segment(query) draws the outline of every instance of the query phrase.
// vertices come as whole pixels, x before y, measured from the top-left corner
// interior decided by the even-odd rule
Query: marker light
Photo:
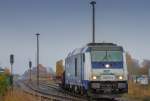
[[[108,68],[111,66],[108,64],[106,64],[105,67]]]
[[[119,76],[119,80],[122,80],[124,78],[121,76]]]
[[[97,77],[95,76],[93,76],[93,80],[96,80]]]

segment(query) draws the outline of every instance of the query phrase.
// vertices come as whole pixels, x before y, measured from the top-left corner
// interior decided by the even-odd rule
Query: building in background
[[[0,67],[0,73],[3,73],[4,71],[4,69]]]

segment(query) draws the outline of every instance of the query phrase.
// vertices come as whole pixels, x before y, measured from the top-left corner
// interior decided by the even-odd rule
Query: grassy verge
[[[132,100],[135,101],[150,101],[150,85],[148,86],[143,86],[138,84],[132,83],[134,82],[129,82],[128,88],[129,86],[128,94],[125,94],[124,97],[131,100],[132,101]]]
[[[12,94],[11,90],[10,92],[9,90],[6,95],[4,97],[4,101],[39,101],[33,96],[25,93],[19,89],[15,88]]]

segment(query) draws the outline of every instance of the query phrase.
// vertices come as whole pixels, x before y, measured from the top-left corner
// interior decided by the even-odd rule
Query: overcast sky
[[[22,74],[28,67],[28,62],[29,60],[33,61],[33,65],[35,66],[36,60],[36,37],[35,35],[38,31],[40,34],[40,63],[46,66],[55,68],[55,62],[60,59],[64,59],[70,51],[74,49],[85,45],[86,43],[91,42],[92,37],[91,30],[91,18],[91,11],[90,0],[0,0],[0,63],[1,67],[10,67],[9,58],[10,53],[15,55],[14,72]],[[150,0],[96,0],[96,42],[113,42],[123,46],[126,51],[130,52],[133,57],[138,59],[142,62],[142,59],[150,59],[150,11]]]

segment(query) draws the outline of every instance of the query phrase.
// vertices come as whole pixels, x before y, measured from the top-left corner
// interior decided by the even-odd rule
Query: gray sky
[[[70,51],[74,49],[85,45],[86,43],[91,42],[91,8],[89,4],[90,0],[0,0],[0,45],[1,49],[0,54],[0,62],[1,66],[6,67],[4,66],[10,67],[9,58],[10,53],[15,55],[14,73],[23,73],[28,67],[28,61],[31,60],[33,61],[33,65],[35,66],[36,52],[36,37],[35,35],[38,31],[40,34],[40,63],[46,66],[49,66],[55,68],[55,62],[60,59],[64,59]],[[118,44],[124,46],[125,50],[131,53],[132,56],[142,61],[142,59],[150,59],[150,54],[149,56],[150,48],[149,44],[150,42],[150,5],[150,0],[97,0],[96,9],[96,42],[113,42]]]

